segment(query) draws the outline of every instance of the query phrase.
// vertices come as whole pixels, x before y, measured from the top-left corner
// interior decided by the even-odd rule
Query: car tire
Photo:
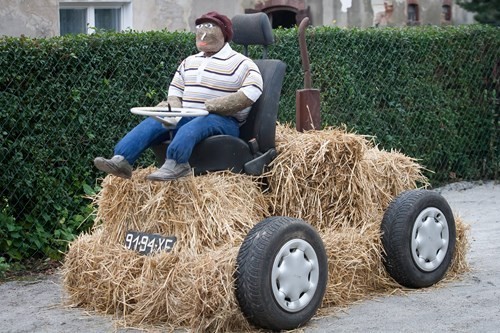
[[[269,217],[255,225],[245,238],[237,256],[236,285],[236,295],[241,309],[246,318],[253,324],[261,328],[276,330],[288,330],[302,326],[312,318],[321,304],[326,288],[328,271],[326,254],[322,240],[314,228],[302,220],[289,217]]]
[[[431,286],[442,279],[449,267],[454,253],[456,240],[456,231],[454,217],[451,209],[445,198],[436,192],[425,190],[410,190],[402,193],[391,202],[383,217],[381,228],[382,229],[383,261],[389,275],[401,285],[410,288],[421,288]]]

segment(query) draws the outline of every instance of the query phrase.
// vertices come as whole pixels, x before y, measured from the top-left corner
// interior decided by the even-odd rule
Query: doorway
[[[273,30],[279,27],[286,28],[291,28],[295,26],[297,24],[296,13],[292,11],[288,10],[278,10],[268,13],[268,14]]]

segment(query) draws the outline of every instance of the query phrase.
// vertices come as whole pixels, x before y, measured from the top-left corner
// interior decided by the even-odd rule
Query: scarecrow
[[[114,150],[114,155],[110,160],[98,156],[94,161],[95,166],[100,170],[119,177],[131,178],[133,164],[147,148],[172,138],[167,150],[165,163],[156,171],[150,174],[146,178],[153,181],[173,180],[191,174],[192,169],[188,161],[195,145],[209,136],[222,134],[238,137],[240,126],[244,123],[252,105],[261,96],[263,83],[259,69],[253,61],[242,54],[235,51],[229,45],[233,35],[232,22],[227,16],[211,11],[196,19],[196,47],[200,52],[185,59],[179,66],[170,84],[166,101],[162,101],[158,106],[193,108],[207,110],[209,114],[202,117],[194,117],[172,118],[169,125],[162,124],[153,118],[146,118],[119,141]]]
[[[167,171],[151,174],[150,168],[135,171],[131,180],[106,177],[96,201],[99,206],[92,234],[82,234],[70,246],[64,262],[64,284],[73,304],[107,313],[120,315],[126,325],[165,324],[172,328],[185,327],[197,332],[248,331],[254,327],[276,330],[294,329],[306,324],[321,306],[345,305],[377,291],[389,293],[399,284],[409,288],[427,287],[441,281],[453,261],[460,268],[466,243],[463,226],[458,225],[446,200],[436,192],[416,188],[427,181],[420,166],[412,159],[399,153],[381,151],[366,137],[331,128],[300,133],[294,129],[277,126],[276,147],[274,133],[269,136],[277,153],[263,179],[230,172],[215,172],[157,186],[145,179],[147,175],[165,179]],[[277,60],[255,60],[261,69],[260,75],[246,58],[228,49],[230,23],[218,14],[208,13],[197,20],[197,45],[201,53],[186,59],[181,65],[169,89],[167,104],[203,108],[210,112],[206,117],[173,121],[174,140],[195,142],[199,132],[184,132],[199,119],[204,119],[197,127],[218,120],[223,126],[229,117],[238,121],[246,117],[244,110],[258,97],[263,76],[266,87],[241,130],[241,142],[249,125],[255,125],[255,111],[265,103],[277,108],[279,89],[268,77],[284,76],[285,66]],[[271,24],[265,13],[239,15],[233,18],[236,45],[269,45],[269,39],[255,37],[272,36]],[[213,70],[224,68],[227,77],[243,68],[248,73],[240,87],[232,92],[198,99],[193,97],[208,95],[213,86],[201,86],[209,74],[211,84],[220,84]],[[151,118],[144,131],[156,125],[160,133],[169,130]],[[167,161],[175,157],[169,145]],[[262,117],[260,124],[269,124],[269,118]],[[230,145],[219,144],[214,149],[226,148]],[[233,58],[242,60],[230,65]],[[191,162],[195,173],[198,164]],[[117,147],[115,153],[124,152]]]

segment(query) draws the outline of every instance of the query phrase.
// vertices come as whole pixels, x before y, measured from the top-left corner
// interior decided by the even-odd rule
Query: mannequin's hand
[[[205,106],[207,110],[211,113],[227,116],[232,115],[252,105],[253,101],[248,98],[243,92],[237,92],[221,97],[215,98],[205,101]]]

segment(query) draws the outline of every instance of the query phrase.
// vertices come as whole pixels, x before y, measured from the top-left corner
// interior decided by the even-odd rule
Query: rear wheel
[[[293,329],[306,324],[316,312],[321,303],[326,288],[327,278],[327,262],[326,253],[321,239],[317,233],[310,225],[299,219],[287,217],[270,217],[257,224],[249,233],[245,239],[239,251],[237,259],[236,288],[236,295],[242,311],[249,321],[260,327],[274,330]]]
[[[415,288],[427,287],[434,284],[442,279],[449,267],[454,253],[456,233],[454,217],[446,200],[438,193],[426,190],[412,190],[401,193],[389,206],[382,221],[382,242],[384,249],[384,263],[388,272],[397,282],[406,287]]]

